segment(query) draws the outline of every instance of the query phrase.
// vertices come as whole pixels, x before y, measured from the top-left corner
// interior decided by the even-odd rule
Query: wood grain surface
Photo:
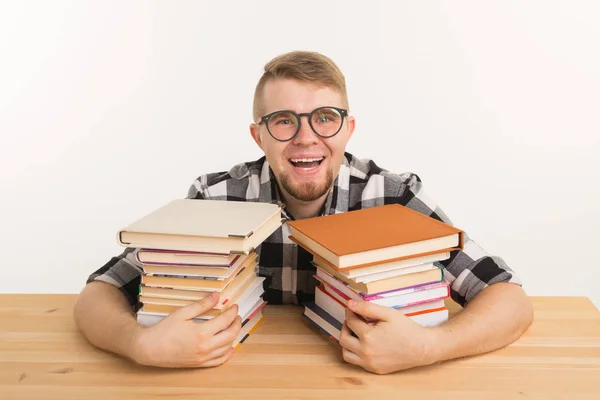
[[[2,294],[0,298],[0,399],[239,399],[426,399],[600,399],[600,313],[586,297],[532,297],[535,313],[534,323],[520,339],[506,348],[487,354],[381,376],[367,372],[342,360],[339,345],[313,327],[301,316],[302,308],[291,306],[266,306],[264,321],[226,364],[216,368],[174,370],[139,366],[91,346],[77,330],[71,317],[76,295]],[[453,303],[447,303],[453,314],[460,312],[460,307]]]

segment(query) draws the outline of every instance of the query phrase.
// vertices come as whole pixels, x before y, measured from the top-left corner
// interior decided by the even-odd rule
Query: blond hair
[[[264,66],[264,72],[258,82],[255,90],[253,106],[253,115],[255,122],[264,114],[262,99],[265,84],[270,81],[280,78],[287,79],[294,79],[300,81],[331,88],[341,94],[344,103],[344,107],[348,108],[348,101],[345,81],[345,77],[335,63],[329,58],[317,52],[303,51],[294,51],[277,56]]]

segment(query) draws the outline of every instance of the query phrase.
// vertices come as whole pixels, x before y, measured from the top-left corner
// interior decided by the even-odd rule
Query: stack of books
[[[345,310],[350,299],[361,300],[388,307],[392,307],[422,326],[436,326],[446,321],[449,314],[444,302],[450,293],[449,286],[444,281],[444,271],[439,262],[450,258],[450,252],[464,247],[464,234],[461,230],[398,204],[391,204],[348,212],[288,222],[291,229],[290,239],[311,253],[316,270],[315,277],[319,283],[315,292],[315,301],[305,304],[304,316],[334,338],[338,339],[345,317]]]
[[[146,326],[155,324],[175,310],[199,300],[215,292],[219,292],[219,300],[216,306],[193,319],[198,322],[209,320],[221,314],[236,303],[242,320],[242,329],[233,346],[238,347],[262,320],[262,309],[266,303],[262,298],[264,278],[259,277],[256,248],[282,225],[281,205],[253,202],[179,199],[168,203],[120,230],[117,235],[118,244],[136,249],[136,257],[143,267],[139,296],[141,307],[137,312],[136,317],[139,323]]]

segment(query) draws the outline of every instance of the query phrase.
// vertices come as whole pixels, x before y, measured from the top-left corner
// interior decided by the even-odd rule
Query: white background
[[[265,63],[278,54],[296,49],[318,50],[331,57],[346,75],[352,114],[357,118],[357,130],[347,149],[360,157],[371,157],[381,166],[395,172],[416,171],[429,193],[459,227],[467,231],[486,251],[502,256],[521,276],[529,295],[584,295],[600,304],[598,247],[600,222],[600,138],[600,3],[592,1],[520,1],[449,2],[201,1],[156,2],[152,1],[7,1],[0,4],[0,244],[2,253],[0,292],[77,293],[88,275],[122,250],[116,243],[116,230],[172,199],[184,197],[191,182],[202,173],[226,170],[235,163],[256,159],[262,155],[249,136],[253,90]]]

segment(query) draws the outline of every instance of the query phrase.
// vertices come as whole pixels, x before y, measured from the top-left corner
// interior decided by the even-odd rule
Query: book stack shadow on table
[[[132,223],[118,232],[117,240],[120,245],[135,249],[135,256],[143,268],[138,299],[142,306],[135,315],[139,323],[146,326],[155,324],[179,308],[200,300],[214,292],[219,292],[219,300],[215,307],[193,319],[199,323],[212,319],[237,304],[242,323],[242,329],[232,346],[239,347],[262,320],[262,309],[267,303],[262,299],[264,278],[258,276],[258,260],[257,247],[282,225],[283,220],[281,216],[281,204],[233,201],[178,199],[166,204]]]
[[[349,300],[361,300],[395,309],[422,326],[436,326],[448,320],[448,310],[445,305],[445,300],[450,294],[450,288],[444,280],[444,270],[440,262],[449,259],[452,251],[462,249],[464,245],[464,234],[461,230],[399,204],[391,204],[364,209],[288,222],[291,229],[290,239],[312,254],[318,285],[315,290],[315,300],[305,304],[303,316],[329,335],[338,341],[345,317],[345,311]],[[359,316],[372,325],[377,322],[367,318]]]

